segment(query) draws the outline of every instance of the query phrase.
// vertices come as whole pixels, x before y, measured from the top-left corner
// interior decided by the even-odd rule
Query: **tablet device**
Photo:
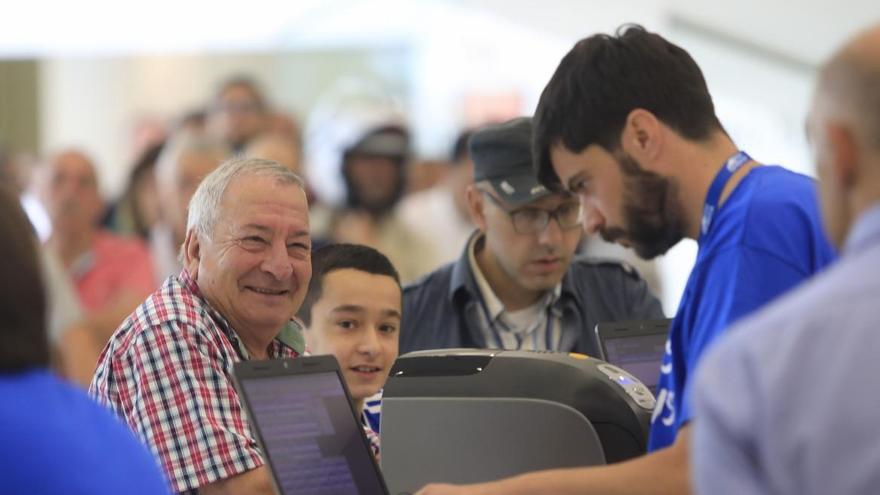
[[[600,346],[601,358],[609,363],[622,368],[629,372],[637,378],[655,394],[658,381],[671,319],[659,319],[657,320],[641,320],[598,323],[595,329]]]
[[[264,455],[278,493],[284,495],[360,495],[387,494],[387,488],[371,451],[359,418],[354,411],[351,399],[335,357],[325,355],[282,359],[239,362],[234,367],[235,385]]]

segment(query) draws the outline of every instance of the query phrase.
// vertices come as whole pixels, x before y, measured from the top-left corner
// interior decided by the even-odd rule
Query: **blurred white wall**
[[[42,140],[45,151],[76,144],[94,156],[100,170],[102,190],[110,198],[122,191],[133,158],[129,154],[131,134],[136,120],[144,115],[172,120],[207,104],[219,81],[233,74],[244,73],[251,75],[262,84],[273,106],[299,117],[305,116],[320,93],[338,78],[346,74],[356,74],[362,78],[375,80],[395,91],[406,91],[406,83],[393,78],[405,74],[381,70],[406,56],[402,50],[391,48],[379,53],[357,50],[315,51],[307,53],[256,53],[114,57],[88,57],[47,59],[41,63]]]

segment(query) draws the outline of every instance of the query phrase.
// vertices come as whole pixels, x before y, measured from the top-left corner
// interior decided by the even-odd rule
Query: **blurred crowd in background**
[[[180,273],[179,250],[185,235],[187,204],[202,178],[233,155],[273,159],[301,175],[308,185],[313,249],[334,241],[369,245],[386,254],[398,269],[405,284],[459,257],[473,229],[463,192],[473,179],[473,166],[466,147],[472,129],[463,129],[448,145],[448,155],[426,159],[415,155],[405,115],[389,101],[343,98],[315,110],[309,117],[309,132],[304,132],[301,117],[276,109],[258,80],[247,75],[234,75],[218,82],[215,93],[205,97],[204,108],[183,113],[167,122],[150,119],[135,123],[130,140],[132,162],[118,165],[129,170],[127,182],[119,197],[102,196],[100,169],[87,148],[56,149],[40,158],[6,149],[0,152],[0,176],[3,182],[14,185],[43,243],[50,298],[51,335],[63,355],[56,357],[67,375],[85,386],[90,381],[99,352],[122,320],[169,276]],[[649,264],[641,268],[656,292],[660,289]]]

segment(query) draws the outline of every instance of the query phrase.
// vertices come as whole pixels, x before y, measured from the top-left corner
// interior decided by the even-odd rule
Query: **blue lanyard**
[[[707,234],[710,228],[714,213],[718,210],[720,198],[723,190],[730,178],[738,169],[752,159],[745,151],[739,151],[735,154],[727,159],[716,175],[707,193],[702,215],[700,241]]]

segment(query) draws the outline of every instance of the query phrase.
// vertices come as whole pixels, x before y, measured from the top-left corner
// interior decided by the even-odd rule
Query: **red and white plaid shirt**
[[[114,410],[149,446],[160,461],[174,489],[178,492],[194,492],[198,487],[240,474],[264,464],[263,459],[232,381],[233,364],[246,358],[240,341],[225,319],[203,299],[195,282],[185,271],[176,277],[171,277],[127,318],[114,334],[100,356],[90,393],[98,402]],[[271,358],[297,356],[297,351],[277,338],[269,350]]]

